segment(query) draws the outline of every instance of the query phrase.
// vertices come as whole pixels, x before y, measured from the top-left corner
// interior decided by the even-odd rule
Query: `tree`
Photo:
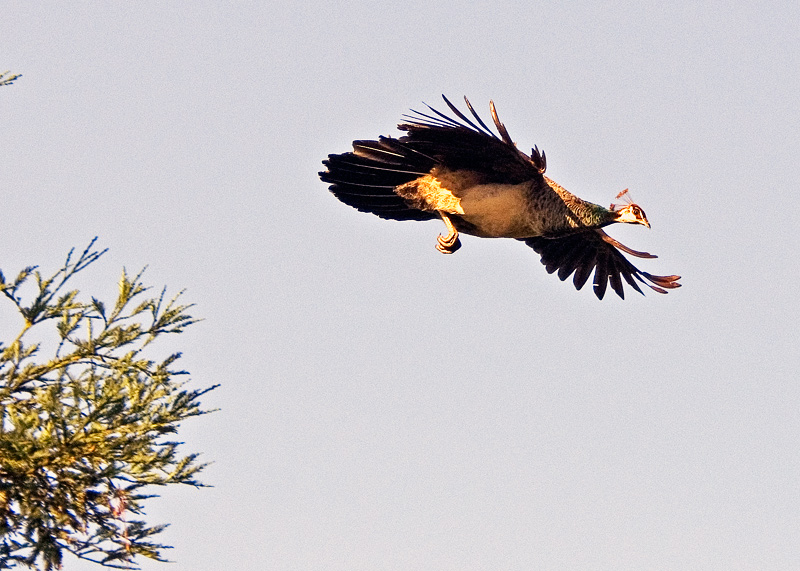
[[[198,454],[180,455],[178,442],[169,439],[183,420],[208,412],[200,408],[199,398],[214,388],[185,390],[185,371],[173,369],[180,353],[152,361],[153,342],[165,334],[178,333],[197,321],[186,312],[191,306],[177,303],[182,292],[166,302],[164,290],[150,298],[139,274],[132,278],[123,270],[115,303],[108,306],[94,297],[85,300],[77,290],[66,290],[66,284],[106,252],[94,249],[95,240],[76,258],[71,250],[62,268],[47,278],[35,266],[24,269],[11,281],[0,272],[0,297],[11,303],[23,322],[19,333],[8,345],[0,344],[0,570],[19,564],[46,570],[61,567],[64,551],[109,567],[135,568],[136,555],[163,561],[162,552],[167,547],[152,540],[166,525],[147,525],[141,518],[150,487],[172,484],[203,485],[195,478],[205,465],[198,463]],[[50,360],[38,358],[48,345],[54,349]],[[37,331],[37,342],[28,340]]]

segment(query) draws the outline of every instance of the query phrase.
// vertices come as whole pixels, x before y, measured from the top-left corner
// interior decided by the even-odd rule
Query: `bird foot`
[[[441,253],[447,254],[451,254],[458,250],[461,246],[459,238],[459,234],[448,214],[442,211],[438,211],[441,217],[446,226],[448,233],[446,236],[440,235],[437,236],[438,243],[436,247]]]
[[[457,233],[452,233],[447,236],[437,235],[437,244],[436,246],[437,250],[444,254],[452,254],[462,246]]]

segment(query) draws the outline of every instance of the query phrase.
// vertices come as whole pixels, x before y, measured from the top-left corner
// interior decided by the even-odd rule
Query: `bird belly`
[[[483,237],[496,237],[521,238],[541,235],[544,230],[544,217],[535,216],[531,211],[530,196],[530,182],[525,182],[517,185],[503,184],[485,184],[472,186],[458,193],[460,204],[460,217],[475,228],[467,232]]]

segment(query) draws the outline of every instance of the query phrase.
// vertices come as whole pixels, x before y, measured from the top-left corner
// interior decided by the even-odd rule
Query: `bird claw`
[[[437,250],[445,254],[451,254],[458,250],[461,246],[461,243],[457,233],[452,233],[447,236],[439,235],[436,237],[438,242],[436,246]]]

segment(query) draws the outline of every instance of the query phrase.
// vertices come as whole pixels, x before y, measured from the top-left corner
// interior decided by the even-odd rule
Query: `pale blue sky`
[[[110,252],[92,271],[91,292],[111,298],[120,269],[147,266],[146,282],[186,292],[203,322],[172,342],[197,387],[223,383],[205,402],[222,411],[185,424],[186,451],[201,451],[212,464],[203,478],[215,488],[166,490],[149,508],[150,521],[173,523],[161,539],[174,545],[172,566],[143,561],[144,569],[410,570],[649,569],[800,569],[800,398],[798,337],[800,100],[800,9],[796,2],[576,2],[566,3],[280,2],[3,3],[0,9],[0,67],[24,76],[0,94],[3,271],[10,273],[32,263],[54,269],[70,247],[83,247],[95,234]],[[433,248],[442,224],[384,221],[340,204],[316,177],[326,154],[348,151],[351,140],[394,134],[403,113],[426,102],[440,106],[441,92],[455,100],[466,94],[485,118],[492,98],[512,136],[525,151],[535,144],[548,152],[548,175],[581,197],[606,205],[626,186],[647,213],[653,228],[612,228],[609,233],[631,247],[660,255],[637,265],[649,273],[682,275],[684,287],[667,295],[596,298],[546,273],[535,253],[516,241],[465,238],[458,254],[444,257]],[[94,568],[70,561],[65,569]]]

